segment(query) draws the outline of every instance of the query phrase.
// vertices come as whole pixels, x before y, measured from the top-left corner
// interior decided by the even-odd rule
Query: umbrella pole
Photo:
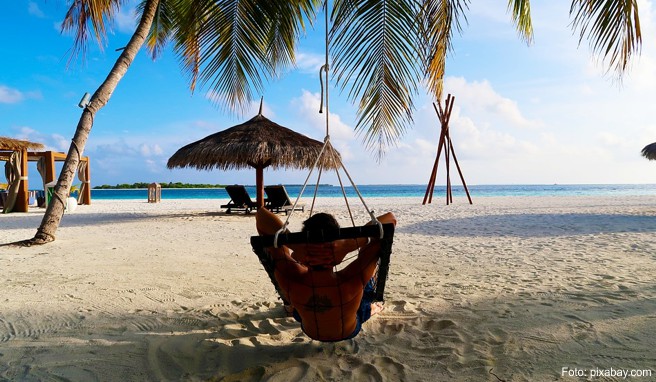
[[[256,197],[258,209],[264,206],[264,194],[263,175],[263,171],[264,167],[262,165],[258,165],[256,168],[256,187],[257,199]]]
[[[264,162],[259,163],[255,163],[249,162],[249,165],[255,168],[256,172],[256,203],[259,208],[264,207],[265,203],[264,202],[264,189],[263,172],[264,168],[268,167],[271,163],[271,159],[269,159]]]

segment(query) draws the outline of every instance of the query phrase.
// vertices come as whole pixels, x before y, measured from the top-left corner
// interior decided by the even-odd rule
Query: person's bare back
[[[294,317],[301,322],[303,331],[311,338],[322,341],[338,341],[354,337],[360,330],[361,324],[382,309],[382,304],[373,304],[373,276],[376,270],[380,245],[377,240],[340,240],[324,244],[292,246],[293,254],[285,247],[268,249],[275,262],[275,278],[284,296],[294,309]],[[283,225],[277,217],[265,209],[259,209],[257,215],[257,227],[260,234],[273,234]],[[357,258],[343,269],[335,272],[333,266],[340,262],[350,252],[359,248],[360,252]],[[384,223],[396,223],[394,216],[390,212],[378,218]]]

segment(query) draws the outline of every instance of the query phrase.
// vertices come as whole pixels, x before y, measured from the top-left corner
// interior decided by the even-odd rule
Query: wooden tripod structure
[[[422,204],[431,203],[437,174],[439,160],[442,152],[444,149],[446,164],[446,203],[447,205],[453,202],[451,187],[450,172],[450,157],[453,157],[457,169],[470,204],[473,204],[471,197],[466,184],[460,167],[457,160],[449,132],[449,122],[455,98],[449,94],[446,99],[444,108],[442,108],[441,103],[433,104],[441,125],[441,132],[439,140],[437,154],[432,171],[431,175]]]

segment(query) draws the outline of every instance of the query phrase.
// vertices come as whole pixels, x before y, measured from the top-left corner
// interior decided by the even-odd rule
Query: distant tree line
[[[226,185],[214,184],[193,184],[177,182],[169,182],[167,183],[159,183],[163,189],[166,188],[224,188]],[[139,182],[129,184],[118,184],[114,186],[110,185],[106,185],[96,186],[92,189],[146,189],[151,183]]]

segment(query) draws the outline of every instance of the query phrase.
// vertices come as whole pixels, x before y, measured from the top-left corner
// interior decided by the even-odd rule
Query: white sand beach
[[[308,339],[294,320],[286,317],[274,290],[250,246],[249,237],[255,233],[254,215],[224,214],[219,207],[221,200],[163,200],[155,205],[142,201],[95,201],[65,216],[54,243],[26,248],[0,246],[0,380],[14,381],[410,381],[576,381],[575,373],[586,372],[589,380],[624,380],[620,375],[594,379],[592,374],[611,370],[653,375],[628,379],[638,381],[656,379],[656,196],[474,198],[474,206],[461,199],[447,207],[439,196],[433,205],[422,206],[419,198],[373,198],[366,201],[378,213],[392,211],[398,219],[384,311],[363,325],[363,330],[355,339],[334,343],[322,343]],[[36,208],[29,213],[0,215],[0,244],[33,237],[44,211]],[[347,214],[340,199],[319,199],[317,210],[335,213],[346,226]],[[299,228],[307,212],[293,215],[291,228]],[[353,203],[360,224],[366,221],[360,205]]]

